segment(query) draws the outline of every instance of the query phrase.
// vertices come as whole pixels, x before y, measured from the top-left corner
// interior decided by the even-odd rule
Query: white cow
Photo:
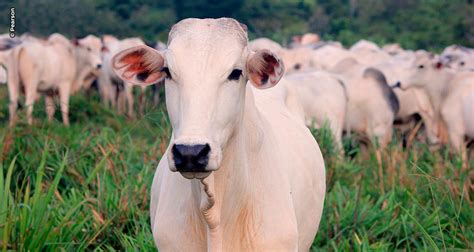
[[[129,118],[134,118],[134,110],[133,85],[127,81],[122,80],[112,71],[111,59],[120,51],[133,47],[146,44],[139,38],[128,38],[120,40],[110,35],[103,36],[103,43],[107,50],[103,52],[103,56],[104,66],[100,72],[98,81],[99,83],[99,91],[105,103],[110,102],[112,106],[117,108],[118,112],[122,113],[126,111]],[[142,112],[144,104],[143,105],[144,100],[140,100],[140,113]],[[142,93],[144,93],[144,88],[142,88]]]
[[[411,73],[406,80],[401,82],[402,89],[406,89],[414,87],[425,89],[431,100],[436,114],[441,116],[442,122],[446,124],[450,142],[452,147],[455,151],[464,155],[465,146],[464,137],[474,139],[474,73],[468,72],[462,72],[458,73],[450,69],[445,68],[441,62],[436,58],[425,55],[420,55],[412,66]]]
[[[100,71],[101,66],[97,67],[92,67],[88,64],[83,64],[78,67],[80,76],[80,79],[84,80],[82,85],[81,85],[84,89],[88,90],[91,86],[94,80],[98,78]],[[103,47],[102,42],[100,38],[94,35],[89,35],[79,40],[80,44],[86,48],[91,53],[96,57],[101,58],[102,54]]]
[[[346,114],[348,96],[345,89],[344,83],[335,76],[327,72],[321,71],[313,71],[315,72],[299,73],[285,76],[287,80],[291,81],[297,92],[300,103],[303,107],[305,120],[307,125],[319,128],[323,126],[327,123],[333,135],[336,147],[342,151],[342,133],[344,129],[344,121]]]
[[[385,77],[378,69],[370,68],[363,64],[352,58],[348,58],[338,63],[332,70],[335,73],[339,73],[346,87],[348,98],[348,103],[345,122],[346,131],[352,131],[362,133],[370,139],[370,140],[381,148],[383,148],[390,142],[392,135],[392,127],[394,120],[399,108],[398,100],[390,87],[389,87]]]
[[[280,51],[281,58],[284,62],[285,66],[285,72],[289,74],[289,73],[300,72],[311,71],[321,69],[323,68],[320,63],[316,62],[314,57],[312,57],[313,53],[313,49],[306,47],[298,47],[290,49],[284,49]]]
[[[347,58],[353,57],[355,58],[354,54],[346,49],[332,44],[327,44],[317,49],[312,52],[312,61],[317,65],[323,70],[327,70],[331,69],[337,65],[341,61]]]
[[[151,191],[151,225],[156,244],[161,251],[308,251],[316,234],[321,216],[325,192],[325,179],[324,162],[317,144],[301,119],[290,112],[286,106],[278,86],[273,90],[258,90],[275,86],[282,76],[284,67],[276,55],[267,50],[253,52],[249,50],[246,30],[234,19],[222,18],[218,19],[185,19],[173,26],[169,35],[168,50],[160,51],[144,46],[127,49],[113,58],[114,69],[120,77],[130,82],[141,85],[151,84],[165,77],[166,103],[173,131],[171,142],[156,171]]]
[[[392,88],[399,101],[399,109],[396,115],[396,120],[406,125],[410,122],[414,115],[418,115],[422,118],[425,128],[425,132],[429,143],[434,144],[438,143],[438,126],[436,117],[433,106],[426,91],[419,89],[415,89],[403,90],[398,88],[401,80],[407,80],[410,71],[408,69],[413,63],[415,59],[414,55],[411,57],[402,56],[403,53],[399,53],[389,61],[372,65],[384,73],[388,83]]]
[[[377,51],[381,50],[379,46],[375,43],[367,40],[361,39],[363,40],[360,40],[353,45],[351,46],[349,50],[354,52],[355,51],[363,50],[363,51],[367,50],[368,51]]]
[[[14,48],[12,52],[12,63],[8,68],[8,84],[10,100],[9,110],[10,114],[10,125],[14,124],[16,120],[16,112],[21,85],[24,89],[26,98],[24,103],[27,108],[27,119],[29,124],[33,123],[32,113],[34,103],[39,93],[44,94],[48,119],[52,120],[55,111],[55,107],[53,99],[54,95],[58,92],[64,125],[69,125],[69,119],[68,115],[69,107],[69,98],[73,91],[78,90],[83,82],[83,76],[79,70],[82,65],[82,67],[99,68],[101,64],[101,59],[92,53],[90,49],[86,46],[81,45],[81,41],[77,40],[73,43],[60,34],[52,34],[47,41],[35,40],[24,41],[21,45]]]
[[[382,47],[382,50],[391,55],[396,55],[404,52],[404,49],[399,45],[401,44],[395,43],[390,43],[392,44],[387,44]]]
[[[443,64],[450,68],[457,70],[466,71],[474,71],[474,49],[456,45],[452,45],[444,49],[444,50],[440,56]]]
[[[350,48],[349,52],[350,51],[358,61],[364,64],[369,65],[373,65],[388,61],[391,59],[390,55],[386,52],[380,49],[375,43],[363,40],[361,40]]]

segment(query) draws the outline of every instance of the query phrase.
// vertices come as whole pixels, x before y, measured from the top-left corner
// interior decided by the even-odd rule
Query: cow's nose
[[[98,69],[99,69],[103,66],[101,64],[97,64],[96,67]]]
[[[175,144],[172,148],[173,159],[176,167],[176,170],[182,172],[204,172],[209,160],[210,147],[209,144],[186,145],[182,144]]]

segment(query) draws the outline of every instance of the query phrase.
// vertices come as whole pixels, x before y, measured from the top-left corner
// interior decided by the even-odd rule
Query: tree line
[[[35,35],[44,36],[54,32],[62,33],[72,37],[80,37],[90,34],[112,34],[122,37],[139,36],[149,41],[166,41],[170,26],[185,17],[232,17],[248,25],[250,37],[268,37],[284,44],[289,43],[292,36],[308,32],[319,33],[324,39],[341,41],[344,45],[350,45],[362,38],[371,40],[380,44],[398,41],[404,48],[439,50],[451,44],[458,44],[474,48],[474,0],[225,0],[71,0],[67,1],[45,0],[17,0],[0,2],[0,27],[5,34],[10,26],[10,8],[15,6],[16,16],[16,33],[30,32]]]

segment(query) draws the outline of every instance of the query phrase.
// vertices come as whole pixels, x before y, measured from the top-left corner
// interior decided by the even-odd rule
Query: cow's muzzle
[[[180,144],[175,144],[172,148],[173,160],[177,171],[186,173],[207,172],[206,168],[208,164],[209,160],[209,156],[211,149],[209,144],[196,144],[192,145]]]

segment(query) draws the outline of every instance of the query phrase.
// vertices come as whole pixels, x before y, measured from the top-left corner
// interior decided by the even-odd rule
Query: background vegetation
[[[37,35],[47,35],[53,32],[58,32],[74,37],[80,37],[89,34],[114,34],[121,37],[140,36],[150,41],[160,40],[165,41],[171,25],[182,18],[191,17],[233,17],[248,25],[251,37],[269,37],[283,43],[288,43],[291,36],[309,32],[321,34],[325,39],[337,40],[349,45],[362,38],[373,40],[379,43],[398,42],[408,49],[430,49],[439,50],[451,44],[458,44],[474,47],[474,0],[225,0],[102,0],[71,0],[67,1],[45,0],[8,0],[0,2],[0,29],[6,32],[10,22],[9,7],[16,7],[17,33],[30,32]]]

